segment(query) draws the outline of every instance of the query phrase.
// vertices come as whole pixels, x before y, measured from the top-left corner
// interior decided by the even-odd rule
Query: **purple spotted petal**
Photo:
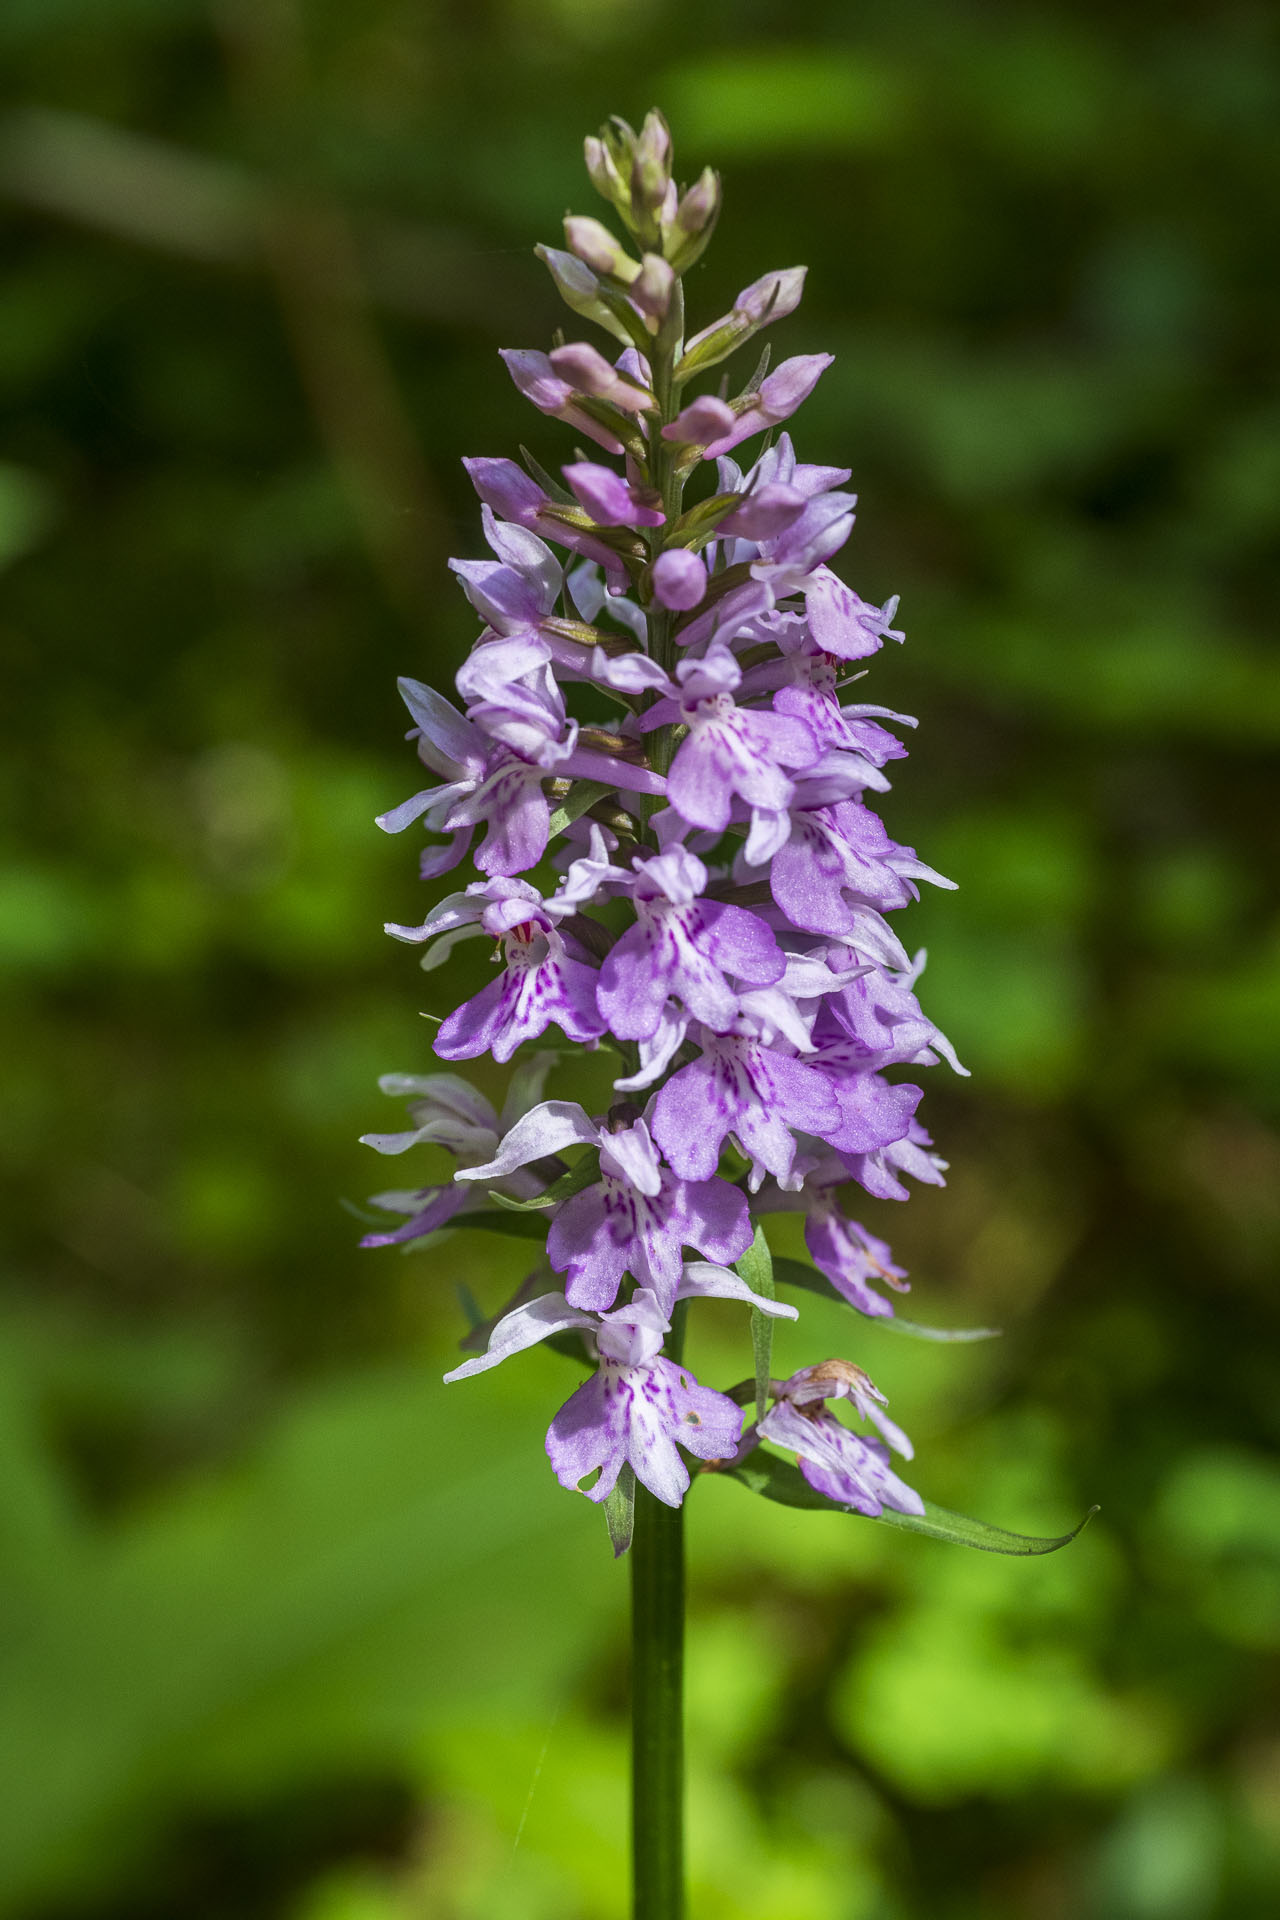
[[[805,1222],[805,1242],[811,1258],[845,1300],[864,1314],[875,1317],[892,1316],[893,1304],[873,1290],[872,1281],[877,1280],[900,1291],[907,1290],[906,1272],[893,1264],[889,1246],[839,1211],[830,1197],[816,1200]]]
[[[885,1507],[916,1515],[924,1513],[924,1501],[890,1469],[888,1448],[878,1441],[865,1439],[851,1431],[825,1409],[815,1414],[803,1413],[788,1400],[776,1401],[759,1426],[760,1437],[796,1454],[801,1471],[808,1483],[832,1502],[877,1518]]]
[[[753,1241],[745,1195],[721,1179],[685,1181],[663,1168],[658,1193],[648,1197],[622,1181],[608,1177],[563,1204],[551,1226],[547,1243],[547,1256],[555,1272],[567,1272],[566,1293],[573,1304],[602,1311],[612,1305],[624,1275],[629,1271],[641,1286],[649,1288],[669,1315],[681,1279],[683,1250],[688,1245],[721,1266],[741,1257]]]
[[[518,927],[506,942],[508,966],[502,975],[443,1021],[434,1048],[444,1060],[470,1059],[489,1050],[500,1063],[508,1060],[523,1041],[537,1038],[554,1022],[570,1039],[585,1043],[599,1037],[605,1028],[595,1004],[596,970],[565,955],[560,936],[531,926],[525,939]]]
[[[791,1129],[818,1134],[841,1124],[840,1109],[829,1080],[809,1066],[739,1036],[718,1037],[707,1034],[701,1057],[677,1072],[656,1095],[653,1118],[653,1133],[670,1164],[685,1178],[702,1181],[716,1173],[723,1141],[731,1132],[754,1163],[781,1179],[789,1175],[796,1150]]]
[[[637,1367],[603,1363],[596,1375],[577,1390],[554,1418],[546,1436],[546,1451],[559,1481],[571,1490],[599,1468],[599,1477],[586,1496],[599,1503],[611,1493],[623,1465],[629,1462],[638,1480],[666,1505],[678,1507],[689,1485],[689,1474],[677,1446],[703,1459],[723,1458],[733,1452],[741,1430],[742,1412],[726,1396],[700,1386],[688,1370],[660,1357]]]
[[[637,921],[612,948],[601,969],[597,1003],[611,1030],[621,1038],[650,1039],[657,1032],[667,998],[680,1000],[690,1014],[714,1031],[727,1031],[738,1011],[738,997],[727,976],[734,976],[748,986],[765,986],[780,978],[786,963],[772,931],[755,914],[729,904],[693,901],[687,904],[636,898]]]

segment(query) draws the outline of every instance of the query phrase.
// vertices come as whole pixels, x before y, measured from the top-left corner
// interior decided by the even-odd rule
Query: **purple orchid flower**
[[[656,1034],[665,1002],[672,997],[712,1031],[726,1032],[738,1013],[738,997],[729,975],[750,987],[768,986],[782,977],[786,962],[772,931],[756,916],[743,908],[702,898],[709,878],[703,861],[683,847],[674,846],[653,858],[633,861],[637,877],[631,895],[638,920],[613,947],[602,965],[597,997],[600,1011],[614,1034],[626,1039],[650,1039]]]
[[[653,1107],[653,1134],[669,1163],[684,1179],[703,1180],[716,1174],[723,1142],[731,1133],[752,1164],[757,1186],[766,1171],[782,1181],[790,1174],[795,1154],[794,1131],[821,1135],[840,1126],[841,1110],[831,1082],[811,1065],[769,1049],[748,1035],[718,1035],[703,1031],[699,1037],[702,1050],[698,1058],[680,1069],[660,1088]]]
[[[856,906],[869,905],[882,912],[903,906],[919,896],[911,881],[921,877],[946,888],[955,885],[917,859],[913,850],[893,843],[876,813],[854,800],[808,810],[791,810],[789,836],[773,855],[768,876],[774,900],[795,926],[813,934],[848,935],[856,924]]]
[[[501,941],[505,965],[503,974],[443,1021],[434,1046],[444,1060],[469,1059],[489,1050],[500,1063],[509,1059],[522,1041],[536,1039],[554,1022],[571,1039],[583,1043],[595,1042],[606,1029],[595,1005],[596,970],[582,956],[577,944],[560,932],[542,896],[527,882],[512,878],[495,878],[469,887],[465,894],[448,896],[420,927],[387,926],[396,937],[416,943],[483,932]]]
[[[828,655],[848,660],[863,658],[877,651],[886,638],[902,643],[905,635],[891,626],[899,602],[895,596],[879,608],[865,602],[824,564],[818,567],[804,589],[808,627],[815,645]]]
[[[379,1088],[390,1097],[408,1098],[413,1127],[391,1134],[370,1133],[360,1140],[382,1154],[397,1156],[422,1144],[439,1145],[454,1155],[462,1168],[480,1163],[493,1154],[500,1139],[529,1107],[539,1102],[555,1055],[547,1050],[530,1056],[514,1073],[501,1111],[471,1085],[452,1074],[413,1075],[391,1074],[380,1077]],[[386,1192],[371,1196],[370,1205],[403,1218],[400,1227],[365,1235],[360,1244],[365,1248],[418,1240],[444,1226],[477,1203],[476,1189],[451,1183],[445,1186]],[[541,1185],[534,1174],[517,1169],[501,1181],[506,1192],[518,1200],[535,1196]]]
[[[455,679],[462,712],[414,680],[402,683],[418,752],[436,783],[381,816],[386,831],[424,823],[423,877],[451,871],[474,844],[478,879],[393,935],[421,946],[428,971],[477,935],[495,945],[496,975],[444,1019],[433,1039],[442,1060],[509,1059],[555,1027],[580,1049],[612,1043],[617,1100],[603,1119],[571,1101],[542,1099],[546,1053],[515,1073],[502,1114],[450,1074],[391,1077],[385,1088],[410,1101],[410,1126],[366,1139],[388,1156],[441,1147],[455,1156],[453,1181],[376,1198],[393,1223],[366,1243],[413,1242],[452,1221],[494,1227],[487,1195],[537,1202],[548,1222],[545,1258],[490,1329],[488,1348],[448,1376],[474,1374],[558,1331],[576,1330],[596,1368],[552,1422],[546,1446],[560,1480],[604,1501],[627,1465],[659,1499],[677,1505],[690,1481],[686,1458],[733,1457],[742,1416],[662,1351],[678,1301],[730,1297],[790,1318],[729,1269],[752,1249],[753,1218],[782,1207],[804,1214],[808,1251],[843,1299],[874,1318],[893,1313],[883,1289],[907,1284],[883,1242],[842,1211],[836,1195],[851,1181],[883,1199],[906,1198],[908,1180],[940,1183],[945,1165],[915,1115],[921,1090],[894,1075],[956,1057],[916,998],[919,972],[886,919],[942,878],[893,838],[868,801],[887,790],[907,716],[842,701],[855,666],[895,639],[896,600],[872,606],[832,570],[855,522],[848,470],[800,461],[785,431],[743,473],[731,450],[795,412],[831,361],[825,353],[791,357],[732,399],[688,395],[693,379],[800,300],[804,268],[761,276],[721,318],[683,342],[679,281],[710,236],[720,185],[709,172],[684,196],[670,179],[670,135],[656,112],[638,136],[618,121],[588,145],[589,172],[629,229],[635,255],[598,221],[567,217],[568,250],[538,249],[568,307],[623,343],[615,362],[580,340],[502,357],[532,404],[605,450],[562,466],[569,494],[530,460],[532,477],[506,459],[469,460],[489,553],[451,564],[483,628]],[[831,1361],[777,1387],[760,1435],[794,1451],[811,1485],[860,1512],[920,1511],[919,1498],[890,1471],[888,1447],[911,1453],[861,1370]],[[717,461],[718,501],[686,511],[682,490],[701,459]],[[826,1404],[844,1397],[880,1432],[865,1438],[843,1426]],[[532,1298],[550,1264],[565,1290]]]
[[[924,1501],[890,1469],[890,1446],[909,1460],[913,1451],[907,1437],[882,1412],[884,1397],[861,1369],[846,1361],[832,1360],[794,1374],[776,1390],[777,1397],[758,1427],[759,1436],[795,1454],[804,1479],[827,1499],[875,1518],[887,1507],[909,1514],[924,1514]],[[826,1409],[827,1399],[848,1398],[859,1414],[878,1427],[885,1441],[865,1439],[849,1430]]]
[[[565,1292],[571,1306],[601,1310],[612,1306],[626,1272],[654,1294],[669,1315],[681,1280],[683,1247],[690,1246],[721,1267],[741,1257],[753,1241],[745,1195],[724,1180],[684,1181],[662,1165],[643,1116],[625,1125],[596,1124],[577,1103],[552,1101],[535,1108],[518,1121],[489,1161],[459,1169],[457,1181],[469,1183],[509,1177],[532,1162],[552,1158],[574,1143],[598,1148],[601,1180],[561,1204],[552,1223],[546,1252],[554,1271],[569,1273]]]
[[[727,1396],[700,1386],[688,1369],[661,1356],[663,1338],[671,1322],[650,1291],[641,1288],[627,1305],[602,1315],[573,1308],[563,1294],[550,1293],[506,1316],[493,1331],[488,1352],[447,1373],[449,1383],[479,1373],[556,1332],[579,1328],[592,1338],[599,1368],[570,1398],[551,1422],[545,1446],[560,1484],[572,1490],[598,1469],[599,1477],[585,1493],[599,1503],[611,1493],[624,1464],[630,1464],[638,1480],[668,1506],[680,1505],[690,1480],[677,1446],[706,1461],[732,1455],[742,1427],[742,1411]],[[678,1290],[681,1297],[713,1296],[745,1299],[769,1312],[779,1305],[756,1296],[732,1273],[691,1268]]]
[[[910,1195],[902,1176],[909,1176],[924,1184],[943,1186],[947,1162],[933,1152],[931,1138],[919,1121],[913,1119],[905,1134],[881,1148],[865,1152],[841,1150],[838,1157],[848,1173],[869,1193],[878,1198],[906,1201]]]
[[[815,1265],[824,1273],[840,1296],[862,1313],[874,1317],[893,1316],[893,1303],[874,1291],[871,1281],[879,1281],[898,1291],[910,1290],[906,1271],[893,1263],[889,1246],[840,1210],[835,1192],[830,1188],[815,1193],[805,1221],[805,1243]]]
[[[714,642],[701,659],[680,661],[676,671],[681,688],[677,711],[690,730],[678,749],[668,776],[667,790],[670,801],[689,824],[721,833],[729,823],[735,795],[749,806],[778,811],[787,809],[794,789],[784,769],[812,766],[820,752],[805,723],[783,714],[739,707],[732,696],[742,680],[742,668],[726,646]],[[674,703],[659,702],[643,719],[646,730],[673,716]]]

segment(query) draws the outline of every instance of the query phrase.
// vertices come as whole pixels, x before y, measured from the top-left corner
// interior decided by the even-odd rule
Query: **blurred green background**
[[[625,1590],[595,1510],[555,1488],[539,1439],[570,1378],[554,1354],[446,1392],[461,1276],[492,1309],[520,1272],[518,1244],[460,1234],[425,1255],[359,1254],[349,1202],[388,1182],[356,1135],[396,1123],[375,1076],[430,1065],[421,975],[379,925],[421,915],[411,839],[385,840],[371,818],[416,785],[394,675],[446,682],[475,628],[443,562],[481,549],[462,453],[569,455],[570,436],[522,407],[495,358],[499,345],[547,345],[559,313],[530,250],[568,207],[595,212],[578,144],[610,112],[666,108],[685,179],[710,160],[725,171],[726,214],[690,289],[699,325],[765,268],[810,262],[810,296],[777,345],[838,358],[796,427],[806,457],[851,462],[863,510],[843,568],[868,598],[901,591],[909,645],[876,661],[867,696],[922,718],[887,818],[962,890],[927,900],[901,927],[932,952],[925,997],[975,1076],[932,1080],[926,1112],[954,1171],[949,1189],[863,1210],[914,1273],[919,1317],[1003,1324],[1003,1342],[936,1352],[850,1325],[810,1301],[781,1358],[854,1351],[918,1441],[916,1485],[941,1502],[1034,1532],[1104,1509],[1073,1549],[1041,1562],[997,1561],[844,1519],[787,1513],[713,1480],[692,1501],[692,1838],[696,1920],[1258,1920],[1280,1906],[1280,1523],[1273,1269],[1280,1236],[1280,923],[1275,892],[1280,684],[1269,629],[1280,525],[1275,228],[1280,90],[1274,13],[1262,6],[699,0],[7,0],[0,12],[0,200],[6,237],[0,332],[3,753],[4,1267],[0,1354],[0,1914],[63,1920],[615,1920],[623,1913]],[[741,1317],[712,1308],[696,1337],[712,1379],[748,1371]],[[427,990],[458,997],[467,959]]]

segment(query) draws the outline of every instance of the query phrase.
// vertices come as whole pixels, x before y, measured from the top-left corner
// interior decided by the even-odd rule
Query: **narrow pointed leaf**
[[[549,824],[549,836],[553,838],[563,832],[566,827],[611,793],[613,789],[602,783],[584,780],[576,783],[564,802],[551,813]]]
[[[485,1317],[469,1286],[463,1281],[456,1281],[455,1286],[455,1294],[469,1330],[473,1332],[485,1323]]]
[[[548,1224],[534,1212],[516,1212],[500,1210],[484,1210],[455,1216],[454,1225],[458,1230],[469,1229],[498,1233],[507,1236],[541,1241],[545,1239]]]
[[[908,1337],[936,1342],[966,1343],[1000,1337],[1001,1328],[968,1328],[950,1329],[934,1328],[892,1315],[873,1317],[859,1314],[859,1318],[877,1327]],[[807,1291],[847,1307],[851,1313],[859,1310],[841,1298],[825,1275],[807,1263],[787,1258],[777,1258],[774,1263],[774,1279],[778,1284]]]
[[[743,496],[740,492],[723,492],[698,503],[680,516],[672,525],[666,541],[667,546],[687,547],[696,551],[714,537],[719,523],[741,503]]]
[[[1073,1541],[1098,1508],[1093,1506],[1075,1528],[1062,1536],[1044,1537],[1022,1535],[950,1511],[926,1500],[924,1515],[906,1515],[885,1507],[878,1519],[889,1525],[951,1543],[1010,1556],[1036,1556],[1058,1550]],[[753,1492],[776,1503],[805,1510],[852,1514],[855,1510],[836,1505],[811,1487],[795,1464],[758,1449],[737,1465],[722,1470]]]
[[[624,1462],[613,1490],[603,1502],[604,1513],[615,1560],[625,1554],[630,1548],[634,1529],[635,1479],[633,1468]]]
[[[756,1418],[763,1420],[769,1404],[772,1347],[774,1324],[772,1317],[753,1306],[751,1310],[751,1323],[755,1376]],[[776,1298],[772,1256],[761,1227],[757,1224],[753,1245],[735,1264],[735,1271],[753,1291],[768,1299]]]
[[[559,1204],[598,1180],[598,1163],[593,1154],[588,1153],[572,1168],[558,1179],[540,1195],[528,1200],[517,1200],[503,1194],[496,1189],[489,1190],[488,1196],[497,1206],[516,1214],[540,1211]]]
[[[554,478],[536,459],[528,449],[521,444],[519,451],[524,464],[532,477],[552,499],[563,504],[572,505],[576,504],[574,497],[568,489]]]

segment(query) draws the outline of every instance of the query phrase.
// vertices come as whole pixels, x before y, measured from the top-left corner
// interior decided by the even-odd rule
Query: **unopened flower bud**
[[[536,482],[510,459],[482,458],[464,458],[462,463],[481,501],[504,520],[528,525],[548,500],[547,494]]]
[[[789,316],[799,306],[808,268],[801,266],[766,274],[739,293],[734,302],[733,314],[744,318],[755,327]]]
[[[620,172],[610,143],[602,137],[588,136],[584,142],[584,156],[589,177],[597,192],[608,201],[625,217],[630,217],[629,158],[626,175]]]
[[[564,475],[581,506],[601,526],[625,526],[635,528],[662,525],[664,517],[657,496],[649,490],[633,487],[612,469],[593,462],[580,462],[563,468]]]
[[[641,269],[611,232],[600,222],[588,216],[566,215],[564,222],[565,239],[571,252],[597,275],[609,275],[629,285],[635,280]]]
[[[681,361],[682,372],[686,375],[706,369],[722,360],[765,326],[792,313],[799,304],[807,271],[804,266],[767,273],[739,293],[730,312],[687,341]]]
[[[670,424],[662,428],[662,439],[706,445],[733,431],[737,417],[730,406],[712,396],[701,396],[684,408]]]
[[[762,382],[758,390],[740,396],[733,409],[734,425],[706,448],[704,458],[718,458],[749,437],[788,418],[812,392],[824,370],[832,363],[833,356],[828,354],[794,356],[784,362]]]
[[[655,321],[661,322],[667,315],[675,282],[674,271],[667,261],[657,254],[645,252],[640,272],[630,287],[629,294],[634,305]]]
[[[654,596],[660,605],[669,610],[684,611],[697,606],[706,593],[708,578],[705,565],[695,554],[685,549],[671,549],[658,556],[653,565],[652,574]]]
[[[635,143],[631,174],[631,185],[633,209],[638,219],[643,215],[656,216],[662,208],[669,188],[672,153],[671,137],[664,118],[657,109],[651,109],[647,115]]]
[[[696,182],[680,197],[664,234],[664,250],[677,271],[684,271],[698,259],[711,236],[721,205],[721,182],[714,170],[707,166]]]
[[[553,368],[549,356],[534,350],[504,350],[499,353],[518,389],[541,412],[563,420],[585,433],[612,454],[620,454],[623,450],[622,443],[610,427],[595,419],[579,402],[578,391]]]
[[[563,250],[537,245],[535,252],[548,268],[561,297],[573,312],[596,323],[625,343],[629,343],[630,337],[624,325],[615,316],[601,296],[601,282],[588,266],[574,254]]]
[[[578,391],[610,402],[626,411],[636,413],[653,409],[654,402],[651,394],[620,375],[598,351],[587,342],[574,342],[553,350],[549,357],[550,363],[557,375]]]

